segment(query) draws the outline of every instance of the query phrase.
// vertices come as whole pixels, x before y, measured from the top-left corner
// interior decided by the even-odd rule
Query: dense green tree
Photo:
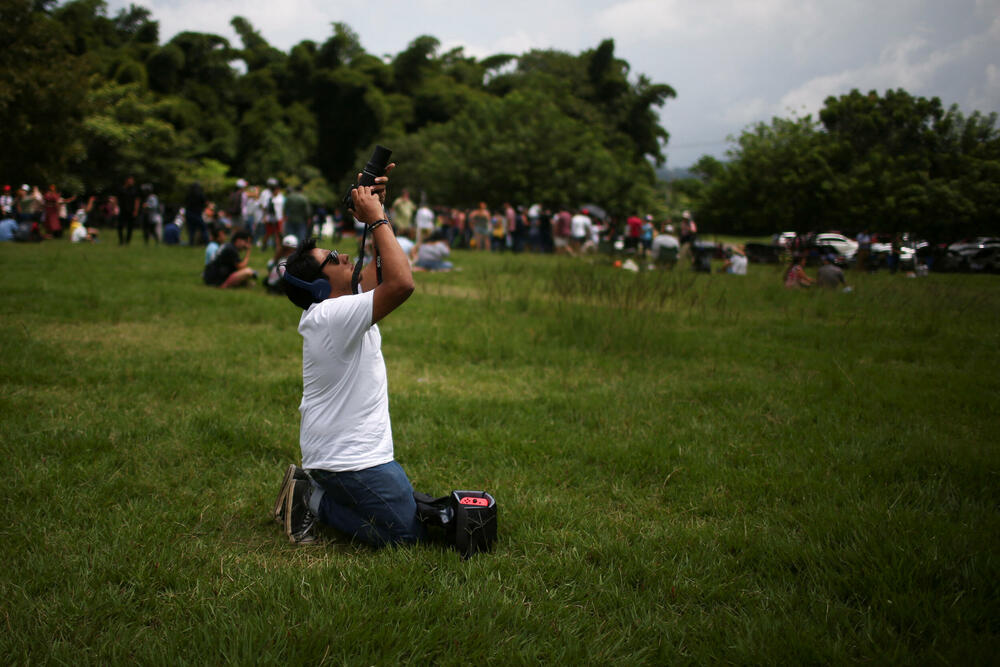
[[[159,101],[138,83],[124,85],[95,79],[95,86],[88,95],[88,107],[93,110],[84,120],[81,135],[85,150],[80,160],[90,168],[82,174],[83,185],[89,191],[105,191],[121,183],[127,175],[134,175],[139,182],[152,181],[166,188],[172,187],[177,173],[181,169],[184,152],[182,143],[173,126],[166,118],[170,112],[169,104]]]
[[[807,231],[813,229],[839,226],[840,221],[832,204],[838,193],[838,182],[830,161],[829,142],[814,119],[807,117],[792,120],[776,118],[769,124],[759,123],[739,136],[737,148],[730,152],[731,161],[723,166],[716,162],[702,160],[695,169],[706,178],[705,201],[700,208],[700,218],[705,227],[748,233],[761,233],[777,230]]]
[[[72,166],[82,155],[81,128],[87,93],[87,64],[82,56],[74,52],[67,32],[47,11],[48,2],[39,7],[29,0],[3,0],[3,18],[0,22],[0,124],[4,131],[4,150],[0,152],[0,178],[7,183],[26,181],[33,183],[56,182],[62,186],[75,181]]]
[[[523,92],[515,91],[502,98],[484,98],[471,104],[453,119],[400,139],[395,156],[409,168],[397,177],[398,186],[425,192],[431,201],[470,206],[483,199],[496,205],[504,201],[528,203],[537,202],[560,207],[574,206],[592,200],[606,202],[613,207],[624,207],[634,194],[629,187],[622,188],[623,180],[616,167],[628,156],[616,155],[602,145],[600,133],[596,129],[565,115],[553,101],[537,91]]]
[[[688,188],[699,195],[700,218],[715,229],[755,233],[833,229],[856,231],[866,228],[884,232],[911,232],[939,241],[994,231],[1000,210],[1000,135],[996,128],[996,115],[963,115],[956,107],[946,110],[938,99],[915,97],[902,90],[863,94],[857,91],[827,99],[818,120],[775,118],[770,125],[760,123],[742,133],[726,164],[706,162],[695,168],[702,180],[702,189]]]

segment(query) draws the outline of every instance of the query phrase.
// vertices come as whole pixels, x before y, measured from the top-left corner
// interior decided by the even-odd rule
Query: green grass
[[[436,545],[372,552],[329,534],[318,547],[293,548],[268,515],[284,466],[296,460],[302,350],[295,307],[258,289],[219,291],[199,285],[200,250],[50,243],[0,246],[0,341],[0,449],[5,465],[0,537],[1,654],[11,663],[500,663],[988,663],[1000,648],[997,395],[1000,390],[1000,280],[991,276],[934,275],[924,279],[852,273],[853,293],[789,292],[780,286],[780,268],[754,265],[746,278],[685,272],[631,274],[597,262],[548,257],[456,253],[461,272],[417,275],[416,294],[382,325],[397,455],[417,489],[441,495],[455,488],[485,488],[498,499],[500,538],[494,553],[465,560]]]

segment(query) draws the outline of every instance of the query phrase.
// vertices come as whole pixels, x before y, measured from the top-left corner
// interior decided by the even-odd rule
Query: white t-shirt
[[[285,197],[280,191],[272,196],[272,202],[277,220],[282,220],[284,217],[284,211]]]
[[[88,231],[86,227],[82,225],[78,225],[72,229],[71,235],[70,239],[72,243],[78,243],[83,242],[88,240]]]
[[[591,220],[588,216],[581,214],[577,214],[571,217],[571,235],[575,238],[579,239],[587,236],[588,231],[591,229],[592,224]]]
[[[434,214],[432,210],[425,206],[421,206],[416,213],[416,224],[418,229],[423,229],[425,230],[434,228]]]
[[[651,250],[654,257],[659,257],[662,249],[679,249],[679,242],[677,238],[669,234],[660,234],[655,236],[652,242]]]
[[[338,297],[314,304],[302,314],[298,329],[303,338],[303,394],[301,404],[300,444],[303,468],[336,471],[357,471],[392,461],[394,457],[388,399],[386,370],[381,350],[381,338],[378,326],[371,323],[373,308],[373,290],[365,293]]]
[[[747,271],[748,261],[746,257],[735,253],[730,259],[730,266],[727,268],[729,273],[737,275],[746,275]]]
[[[273,197],[273,192],[268,188],[261,191],[257,199],[265,221],[270,221],[268,211],[268,207]]]

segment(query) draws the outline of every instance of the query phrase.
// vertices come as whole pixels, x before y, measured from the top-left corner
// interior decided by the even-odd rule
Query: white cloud
[[[739,100],[729,105],[718,115],[721,122],[730,127],[741,128],[761,120],[768,120],[773,114],[772,104],[761,96],[750,99]]]
[[[907,36],[885,46],[876,62],[830,74],[814,77],[783,95],[772,112],[779,114],[792,110],[801,113],[817,113],[827,96],[844,94],[853,89],[883,91],[890,88],[903,88],[914,94],[935,96],[934,85],[946,71],[965,62],[970,55],[991,44],[995,45],[995,35],[1000,29],[1000,19],[992,23],[989,29],[953,44],[935,48],[927,37],[917,34]]]
[[[630,36],[642,39],[673,32],[689,27],[690,16],[684,16],[675,0],[630,0],[615,4],[597,13],[595,20],[595,26],[604,26],[610,33]]]
[[[488,42],[472,42],[460,39],[442,42],[441,51],[445,52],[460,45],[467,56],[473,56],[480,59],[493,55],[502,53],[515,54],[521,54],[536,48],[544,48],[546,45],[545,41],[524,31],[519,30]]]
[[[702,36],[715,32],[720,24],[725,23],[741,29],[763,29],[797,20],[801,17],[800,3],[789,0],[705,0],[701,2],[686,0],[626,0],[612,3],[595,15],[595,22],[616,34],[628,39],[642,39],[675,36],[671,33],[684,33],[691,36]],[[805,2],[808,14],[811,2]]]
[[[965,102],[967,108],[980,111],[1000,110],[1000,67],[996,64],[992,63],[985,66],[983,74],[984,84],[971,90]]]

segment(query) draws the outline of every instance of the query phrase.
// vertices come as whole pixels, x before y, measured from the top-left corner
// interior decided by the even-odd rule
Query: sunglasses
[[[326,265],[332,262],[337,263],[339,255],[336,250],[331,250],[329,253],[320,265],[320,271],[322,271]]]

